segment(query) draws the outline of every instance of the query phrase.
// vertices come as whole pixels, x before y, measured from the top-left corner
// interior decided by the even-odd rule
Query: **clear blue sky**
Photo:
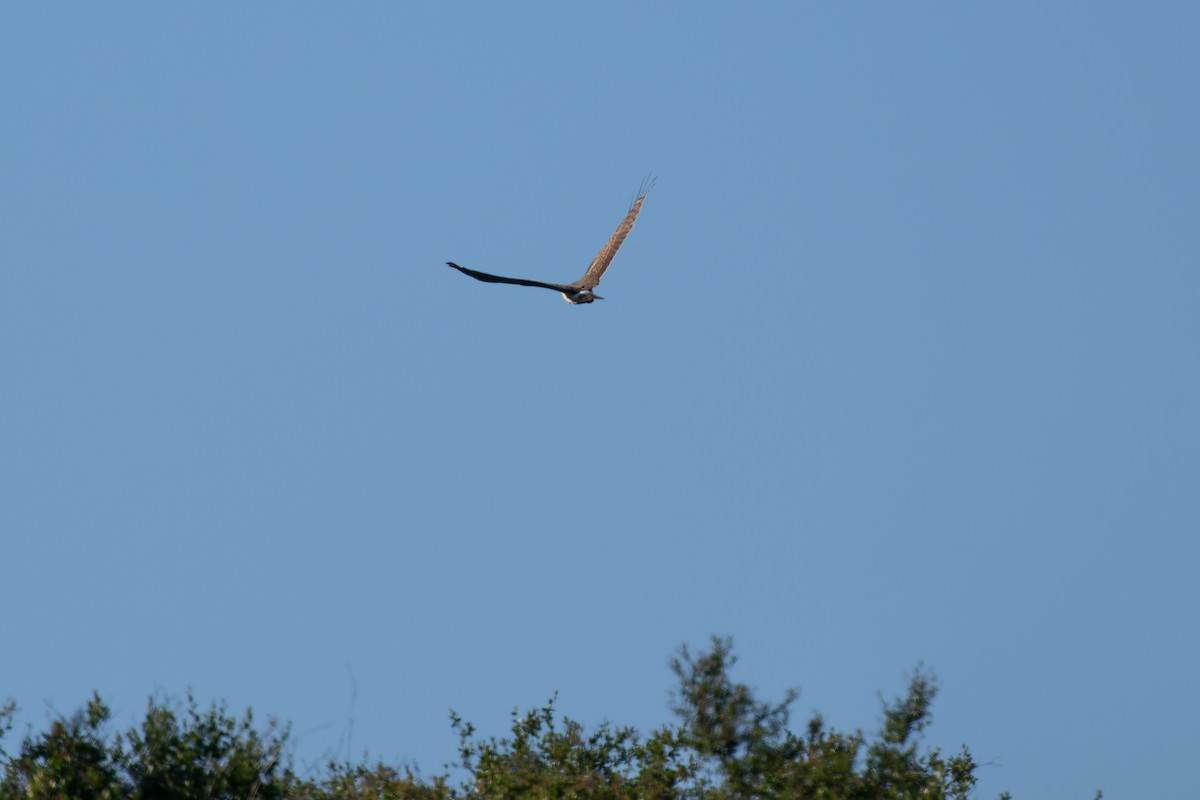
[[[892,697],[919,661],[944,679],[929,742],[953,749],[966,742],[983,762],[981,797],[1006,789],[1026,798],[1186,797],[1200,705],[1200,502],[1200,6],[1189,2],[644,4],[261,3],[5,4],[0,11],[0,598],[0,688],[35,726],[100,692],[131,725],[152,693],[217,698],[293,721],[302,760],[338,751],[438,770],[456,755],[448,708],[499,734],[511,709],[558,698],[571,717],[651,727],[668,719],[669,657],[677,646],[729,633],[742,657],[736,676],[773,698],[798,685],[798,722],[819,710],[838,728],[875,727],[878,691]],[[548,291],[478,283],[442,266],[446,260],[498,273],[565,281],[579,276],[648,173],[659,180],[593,305],[572,307]]]

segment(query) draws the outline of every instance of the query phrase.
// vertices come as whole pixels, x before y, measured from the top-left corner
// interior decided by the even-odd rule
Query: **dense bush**
[[[709,649],[695,656],[685,647],[671,664],[680,682],[673,701],[678,721],[644,735],[631,728],[603,724],[592,730],[555,712],[554,703],[514,716],[509,736],[479,739],[472,725],[451,712],[451,724],[459,739],[459,758],[467,780],[454,786],[445,774],[427,778],[384,764],[331,763],[317,778],[296,775],[288,758],[288,729],[273,720],[256,727],[251,711],[236,719],[221,704],[202,711],[190,695],[180,705],[152,699],[143,720],[125,733],[107,734],[110,711],[98,695],[72,717],[55,720],[45,732],[27,734],[14,754],[1,749],[0,800],[367,800],[417,800],[551,798],[694,800],[735,800],[757,798],[852,800],[968,798],[975,783],[976,764],[966,747],[952,756],[920,745],[919,737],[928,724],[937,684],[931,674],[917,670],[904,697],[884,706],[882,730],[875,737],[839,732],[815,716],[799,734],[789,726],[793,692],[776,704],[760,701],[746,685],[733,682],[729,674],[734,661],[729,640],[714,638]],[[10,700],[0,711],[0,736],[11,732],[15,708]]]

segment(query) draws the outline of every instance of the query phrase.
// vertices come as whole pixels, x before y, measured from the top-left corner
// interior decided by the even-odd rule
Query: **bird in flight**
[[[597,254],[581,278],[570,284],[559,284],[526,279],[498,276],[463,267],[453,262],[445,262],[451,267],[477,280],[490,283],[501,283],[545,288],[560,292],[569,304],[585,304],[603,298],[593,292],[632,228],[648,192],[654,185],[654,178],[647,182],[643,184],[625,217]]]

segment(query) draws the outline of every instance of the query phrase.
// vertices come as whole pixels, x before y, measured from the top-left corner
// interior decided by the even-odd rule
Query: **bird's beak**
[[[602,300],[604,299],[602,296],[596,295],[593,292],[593,298],[596,299]]]

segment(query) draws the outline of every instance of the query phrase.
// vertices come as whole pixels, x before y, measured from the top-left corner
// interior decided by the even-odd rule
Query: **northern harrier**
[[[545,288],[560,292],[567,302],[573,304],[584,304],[603,298],[592,291],[598,284],[633,226],[647,193],[654,183],[653,179],[643,185],[625,217],[597,254],[581,278],[571,284],[560,284],[517,278],[498,276],[463,267],[453,262],[445,262],[451,267],[482,282],[511,284]]]

